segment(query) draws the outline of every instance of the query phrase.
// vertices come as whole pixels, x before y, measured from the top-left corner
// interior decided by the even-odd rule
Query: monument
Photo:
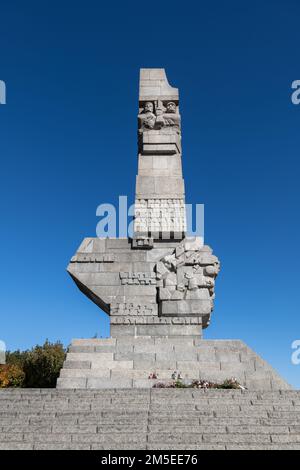
[[[288,384],[264,361],[240,340],[202,340],[202,331],[209,326],[215,295],[215,282],[221,266],[218,259],[200,237],[189,238],[186,234],[185,190],[182,172],[181,125],[178,89],[169,85],[164,69],[140,69],[138,125],[138,174],[136,180],[134,231],[132,238],[85,238],[70,262],[67,270],[81,291],[110,316],[111,337],[102,339],[81,339],[73,340],[57,384],[58,388],[127,388],[152,387],[155,382],[170,381],[172,377],[180,375],[184,380],[203,379],[219,382],[234,376],[243,385],[249,388],[276,389],[289,388]]]

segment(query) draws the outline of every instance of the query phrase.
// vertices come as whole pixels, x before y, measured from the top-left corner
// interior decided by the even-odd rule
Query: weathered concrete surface
[[[269,364],[264,361],[242,341],[234,340],[202,340],[195,336],[174,338],[122,336],[115,338],[84,340],[77,339],[72,341],[65,363],[57,383],[57,388],[151,388],[155,382],[170,382],[174,372],[179,373],[184,380],[200,379],[218,382],[235,377],[239,382],[250,390],[268,390],[289,389],[290,387]],[[159,379],[153,380],[148,378],[154,371]]]
[[[174,238],[182,239],[186,230],[186,220],[184,198],[185,192],[181,161],[181,117],[179,111],[179,93],[177,88],[170,87],[164,69],[140,69],[139,103],[138,126],[138,173],[136,181],[135,219],[134,230],[137,235],[147,236],[150,231],[153,238],[158,238],[158,234],[167,234],[167,238],[171,238],[171,232],[177,234]],[[144,79],[145,75],[150,78]]]
[[[110,315],[111,336],[130,335],[178,336],[195,335],[201,336],[202,330],[208,326],[214,305],[214,293],[215,279],[219,271],[219,261],[208,246],[204,245],[199,238],[186,238],[179,242],[163,240],[151,242],[150,246],[140,246],[138,239],[130,240],[126,238],[118,239],[85,238],[69,265],[68,271],[81,291],[106,312]]]
[[[131,335],[178,336],[201,335],[202,329],[209,325],[210,315],[214,306],[214,293],[215,279],[219,271],[219,261],[210,248],[203,245],[203,237],[187,238],[184,179],[182,174],[181,149],[181,118],[179,110],[179,89],[170,86],[164,69],[140,69],[138,125],[138,171],[136,182],[134,221],[133,238],[111,239],[85,238],[68,266],[68,271],[81,291],[111,317],[111,336]]]
[[[300,391],[275,391],[202,390],[154,389],[122,390],[111,389],[98,391],[87,390],[25,389],[2,389],[0,393],[0,450],[9,449],[41,450],[46,449],[101,449],[105,450],[126,449],[170,450],[175,449],[191,450],[272,449],[300,449]]]

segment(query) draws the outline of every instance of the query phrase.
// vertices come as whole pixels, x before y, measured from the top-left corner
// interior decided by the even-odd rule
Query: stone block
[[[141,342],[140,342],[134,345],[134,352],[137,353],[147,353],[166,354],[171,353],[173,350],[173,344],[170,342],[166,343],[162,345],[156,343],[148,344]],[[174,353],[173,356],[174,358]]]
[[[249,388],[253,390],[271,390],[271,376],[270,372],[267,370],[265,371],[261,371],[259,372],[257,371],[253,373],[249,372],[246,371],[245,376],[246,384],[247,388]]]
[[[215,424],[211,422],[211,423],[205,426],[199,424],[195,425],[191,424],[192,425],[182,424],[178,423],[177,432],[172,431],[173,437],[178,437],[177,434],[187,434],[185,433],[194,434],[205,434],[210,433],[208,434],[218,433],[223,434],[227,433],[225,425],[221,425]],[[153,424],[149,426],[149,430],[150,434],[163,433],[167,433],[170,431],[170,427],[167,422],[166,424]]]
[[[154,370],[151,370],[156,367],[155,358],[155,354],[148,354],[146,355],[142,354],[138,354],[134,356],[133,364],[133,368],[136,369],[148,369],[149,373]]]
[[[149,370],[147,371],[139,369],[131,369],[119,371],[115,369],[111,371],[111,379],[117,381],[119,377],[119,379],[137,379],[141,378],[144,379],[148,379],[149,374]],[[134,402],[138,401],[137,397],[134,397]],[[142,397],[142,402],[144,399],[144,397]]]
[[[201,363],[213,363],[220,362],[216,360],[215,349],[213,348],[204,348],[198,347],[196,348],[198,355],[198,362]]]
[[[139,379],[137,378],[133,380],[133,387],[139,389],[137,388],[144,389],[151,389],[153,386],[154,382],[158,382],[156,381],[150,380],[146,378],[141,378]]]
[[[289,427],[287,426],[282,426],[278,425],[274,426],[250,425],[247,425],[243,424],[245,425],[235,426],[227,426],[228,433],[239,434],[237,433],[246,434],[269,434],[267,435],[274,434],[288,434],[289,432]]]
[[[107,249],[120,250],[130,251],[131,247],[131,244],[129,239],[127,238],[107,238],[106,241],[106,245]]]
[[[155,338],[153,337],[129,337],[125,336],[123,337],[121,336],[117,338],[117,347],[122,348],[126,345],[130,345],[133,347],[134,345],[143,344],[148,344],[146,345],[154,344],[155,340]]]
[[[187,336],[199,336],[201,333],[201,325],[141,325],[137,325],[135,334],[141,336],[167,336],[171,337],[174,336],[178,337]]]
[[[152,69],[146,68],[148,69],[142,68],[140,70],[140,81],[143,80],[149,80],[150,78],[150,70]]]
[[[71,389],[81,389],[86,388],[86,384],[87,380],[86,378],[58,378],[56,387],[58,388]]]
[[[176,301],[162,301],[161,306],[162,315],[191,315],[196,314],[194,315],[209,314],[211,311],[211,304],[209,300],[188,300],[190,301],[182,300]]]
[[[187,337],[179,338],[172,338],[156,337],[154,338],[155,344],[162,345],[166,343],[171,342],[175,350],[175,351],[180,352],[187,349],[188,348],[192,348],[194,344],[193,338],[185,338]]]
[[[169,432],[161,433],[156,433],[154,432],[148,435],[148,439],[149,443],[156,442],[162,442],[166,444],[173,443],[175,444],[180,443],[188,442],[189,444],[193,444],[202,443],[202,433],[185,433],[177,432],[169,430]]]
[[[96,375],[100,378],[100,377],[109,378],[110,376],[110,369],[62,369],[60,373],[60,378],[77,378],[81,377],[85,378],[92,377]]]
[[[228,362],[222,362],[220,363],[221,367],[221,371],[228,372],[229,378],[233,376],[235,377],[237,373],[242,374],[244,375],[246,371],[249,372],[254,372],[254,366],[252,363],[252,367],[249,365],[244,364],[246,363]]]
[[[296,443],[300,444],[300,434],[284,434],[286,435],[274,434],[272,432],[271,437],[271,439],[273,443],[284,444],[292,444]]]
[[[113,345],[117,342],[115,338],[92,338],[90,339],[73,339],[71,345],[74,346],[96,346]]]
[[[98,353],[103,353],[105,352],[114,353],[116,349],[116,346],[110,345],[106,345],[108,346],[96,346],[95,348],[95,352]]]
[[[240,444],[244,443],[249,444],[267,444],[271,443],[271,439],[269,435],[263,434],[242,434],[236,433],[238,434],[203,434],[203,441],[213,444],[214,443],[236,443]]]
[[[169,85],[167,79],[165,71],[165,69],[161,68],[154,68],[152,69],[148,69],[150,75],[149,76],[150,80],[160,80],[164,81],[167,85]],[[174,88],[173,91],[174,89],[173,93],[175,93],[175,90],[178,90]]]
[[[66,361],[89,361],[95,363],[95,362],[104,361],[102,362],[108,361],[112,361],[113,359],[113,353],[95,353],[97,352],[91,353],[73,353],[69,352],[71,353],[67,353]]]
[[[143,100],[144,100],[148,98],[150,100],[151,98],[151,100],[160,95],[160,87],[151,87],[147,86],[145,87],[140,87],[140,91],[139,92],[141,98],[142,96]]]
[[[34,448],[33,444],[31,443],[23,442],[19,442],[12,439],[10,439],[9,442],[0,442],[0,450],[33,450]]]
[[[181,361],[197,361],[197,353],[196,351],[192,351],[186,350],[187,351],[182,351],[179,353],[174,352],[176,351],[170,350],[166,350],[163,352],[156,352],[156,359],[159,360],[167,360],[174,361],[172,360]]]
[[[90,369],[91,367],[91,362],[89,361],[76,361],[72,360],[70,361],[68,360],[64,362],[63,367],[65,369]]]
[[[133,361],[127,360],[114,361],[116,360],[108,361],[95,361],[97,360],[93,361],[91,366],[91,370],[98,369],[104,369],[108,368],[109,369],[116,369],[114,368],[121,369],[132,369],[133,367]]]
[[[111,324],[110,327],[110,332],[111,336],[116,338],[123,337],[132,337],[136,336],[137,325],[115,325]]]
[[[119,388],[132,388],[132,379],[116,379],[92,378],[88,378],[87,381],[87,388],[92,389],[96,389],[107,388],[109,389],[118,387]]]
[[[88,353],[95,352],[95,346],[72,346],[72,345],[68,348],[68,352],[77,353]]]
[[[169,143],[147,144],[143,144],[142,149],[143,154],[146,155],[173,155],[177,153],[180,153],[180,146],[178,149],[177,143],[178,142],[174,143]]]
[[[84,285],[95,286],[119,286],[120,284],[120,280],[119,273],[111,272],[99,272],[95,273],[80,273],[80,280]]]
[[[227,362],[235,363],[234,362],[240,363],[241,362],[240,357],[240,353],[238,352],[226,350],[227,351],[223,351],[219,349],[217,350],[216,351],[216,360],[225,364]]]
[[[206,365],[208,366],[204,366],[197,361],[179,360],[177,360],[177,366],[178,370],[187,368],[191,370],[199,371],[200,369],[201,373],[213,374],[221,372],[220,371],[220,364],[218,363],[210,363]],[[205,377],[202,378],[205,379]]]

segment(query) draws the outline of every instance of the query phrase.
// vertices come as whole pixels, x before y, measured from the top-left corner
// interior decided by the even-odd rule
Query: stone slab
[[[58,384],[58,388],[72,388],[76,387],[83,388],[87,387],[87,378],[97,378],[96,384],[104,380],[114,378],[117,385],[117,377],[120,377],[120,388],[123,378],[132,378],[131,387],[144,386],[145,375],[160,370],[161,379],[171,378],[173,371],[180,372],[185,380],[199,379],[221,382],[232,377],[237,378],[242,385],[253,391],[258,390],[287,390],[291,387],[279,376],[273,368],[259,358],[245,343],[235,340],[200,340],[196,330],[199,326],[183,325],[153,325],[144,325],[144,330],[137,331],[142,325],[129,325],[128,337],[123,333],[113,342],[101,340],[101,353],[91,352],[90,348],[97,348],[95,340],[79,344],[77,339],[70,349],[79,347],[81,352],[68,353]],[[260,368],[256,371],[255,366],[256,361],[260,361]],[[110,349],[107,353],[105,348]]]
[[[34,389],[2,389],[0,395],[0,406],[18,398],[18,407],[6,412],[5,418],[1,416],[0,450],[39,449],[87,449],[130,450],[146,449],[151,450],[195,450],[199,449],[234,450],[273,450],[300,449],[299,431],[300,427],[300,412],[290,411],[270,418],[270,409],[277,407],[279,401],[282,407],[295,407],[294,401],[300,403],[300,391],[291,390],[279,391],[202,390],[168,389],[148,389],[148,379],[133,379],[135,386],[144,388],[128,389],[128,379],[122,378],[123,389],[103,388],[98,392],[94,388],[82,390]],[[101,387],[110,386],[116,383],[112,380],[100,383]],[[67,409],[59,411],[63,399],[67,403]],[[90,386],[98,385],[95,378]],[[85,410],[78,405],[83,402]],[[50,413],[47,409],[56,410]]]

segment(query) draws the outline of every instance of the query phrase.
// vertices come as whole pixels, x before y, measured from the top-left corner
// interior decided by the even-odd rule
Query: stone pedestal
[[[138,337],[122,335],[115,338],[73,340],[68,352],[67,358],[57,383],[57,388],[152,388],[156,382],[172,382],[172,376],[180,374],[183,380],[188,381],[203,379],[220,383],[233,377],[250,390],[269,390],[290,389],[289,385],[278,375],[276,371],[245,344],[238,340],[205,340],[190,336],[173,337],[153,336]],[[149,379],[150,373],[155,373],[158,379]]]
[[[146,246],[138,244],[137,239],[107,239],[87,238],[83,242],[68,266],[68,271],[81,291],[100,307],[110,315],[111,337],[126,336],[193,336],[202,337],[202,329],[208,326],[213,305],[214,289],[214,279],[219,269],[218,259],[211,252],[210,248],[202,245],[200,240],[185,238],[181,242],[157,240]]]

